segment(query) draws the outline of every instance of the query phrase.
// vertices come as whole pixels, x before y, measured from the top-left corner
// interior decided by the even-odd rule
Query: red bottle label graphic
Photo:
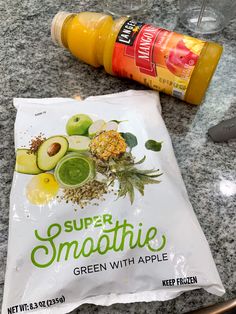
[[[179,98],[184,99],[187,88],[191,78],[192,73],[204,46],[205,42],[191,37],[168,31],[164,29],[155,27],[151,25],[129,20],[124,24],[119,33],[114,48],[112,64],[114,74],[119,76],[131,78],[144,84],[154,89],[170,94]]]

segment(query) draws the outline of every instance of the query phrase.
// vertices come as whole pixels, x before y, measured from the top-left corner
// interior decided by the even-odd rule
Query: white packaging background
[[[66,302],[45,308],[39,308],[31,312],[38,313],[67,313],[83,303],[92,303],[104,305],[120,302],[167,300],[175,297],[187,290],[202,288],[211,293],[222,295],[224,290],[211,255],[208,244],[192,209],[173,151],[172,145],[162,117],[158,93],[151,91],[130,91],[122,93],[88,98],[80,102],[70,99],[55,98],[49,99],[15,99],[14,103],[18,111],[15,126],[15,148],[27,146],[31,138],[36,136],[41,132],[47,137],[64,134],[67,120],[73,115],[79,113],[89,114],[94,121],[99,119],[110,120],[128,120],[119,126],[119,131],[135,133],[139,143],[132,151],[139,161],[146,154],[145,169],[159,168],[162,173],[160,184],[146,185],[144,197],[137,192],[133,205],[130,204],[128,197],[116,200],[116,195],[108,194],[105,201],[100,201],[98,206],[89,205],[83,209],[69,203],[54,201],[47,205],[36,206],[29,203],[25,196],[25,187],[31,176],[14,172],[11,195],[7,268],[2,313],[8,313],[7,309],[17,305],[38,302],[64,296]],[[47,268],[34,267],[30,259],[32,249],[40,244],[33,233],[37,229],[41,235],[46,235],[48,226],[54,223],[63,225],[64,221],[96,216],[111,214],[114,222],[126,220],[138,229],[139,223],[142,223],[143,233],[153,226],[158,229],[158,242],[164,233],[167,239],[166,247],[157,254],[167,253],[168,261],[148,263],[136,263],[140,256],[154,255],[147,247],[131,249],[127,248],[121,252],[110,251],[103,255],[95,253],[89,257],[71,258],[67,261],[55,262]],[[75,276],[72,271],[76,267],[120,261],[134,257],[136,264],[112,270],[109,266],[106,271]],[[86,230],[60,234],[60,242],[76,240],[80,243],[89,236],[97,239],[103,230],[92,226]],[[162,281],[174,278],[185,278],[197,275],[198,284],[163,287]],[[145,150],[145,142],[149,139],[163,141],[163,149],[158,153]]]

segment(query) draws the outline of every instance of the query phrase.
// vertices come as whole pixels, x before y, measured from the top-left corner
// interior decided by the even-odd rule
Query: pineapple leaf
[[[126,193],[127,195],[128,190],[127,185],[127,181],[123,178],[121,177],[117,180],[119,180],[119,187],[118,198],[121,197],[125,197]]]
[[[134,163],[134,165],[138,165],[143,163],[146,159],[146,157],[145,155],[142,159],[137,162]]]
[[[119,190],[118,194],[118,198],[125,197],[127,193],[127,189],[126,185],[122,185]]]
[[[133,186],[139,191],[141,195],[144,195],[144,185],[142,181],[137,175],[132,175],[130,178],[132,181]]]
[[[119,124],[123,122],[128,122],[128,120],[111,120],[108,122],[117,122],[115,123]]]
[[[146,170],[140,170],[136,168],[133,168],[132,173],[140,174],[149,175],[154,174],[158,171],[154,169]]]
[[[161,182],[161,181],[148,177],[150,176],[142,175],[138,175],[139,179],[141,180],[143,184],[156,184]]]
[[[133,204],[134,200],[134,188],[131,182],[127,181],[127,189],[131,204]]]
[[[163,174],[159,173],[159,169],[151,169],[147,170],[139,169],[134,166],[141,164],[145,161],[146,157],[145,156],[140,160],[135,163],[132,155],[128,153],[127,155],[122,157],[118,159],[110,159],[109,164],[109,168],[112,174],[113,182],[116,178],[119,183],[119,189],[118,193],[117,198],[128,196],[132,205],[135,197],[135,190],[139,191],[140,195],[144,195],[145,185],[150,184],[157,184],[161,181],[155,179]]]
[[[151,178],[156,178],[162,175],[162,173],[159,174],[149,175],[147,176]]]

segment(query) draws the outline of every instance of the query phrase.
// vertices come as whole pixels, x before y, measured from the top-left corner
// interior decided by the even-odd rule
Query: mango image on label
[[[41,205],[48,204],[57,194],[59,189],[59,185],[55,179],[54,175],[49,173],[42,173],[33,177],[26,187],[26,195],[29,202],[35,205]]]
[[[166,60],[166,65],[170,72],[179,77],[184,77],[186,74],[186,69],[188,69],[188,67],[192,67],[195,66],[199,58],[199,56],[204,46],[204,42],[201,41],[196,39],[192,39],[191,37],[185,36],[185,38],[180,40],[179,41],[176,46],[177,47],[172,47],[169,52],[168,58]]]
[[[27,174],[38,174],[42,172],[42,170],[38,168],[36,161],[36,155],[29,150],[27,149],[17,149],[16,154],[16,160],[15,171],[20,173]]]

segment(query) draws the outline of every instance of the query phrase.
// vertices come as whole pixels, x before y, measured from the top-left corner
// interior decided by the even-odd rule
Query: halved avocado
[[[26,174],[30,174],[34,175],[38,174],[42,172],[42,170],[38,168],[36,161],[36,155],[30,152],[30,150],[26,149],[17,149],[16,154],[16,158],[15,171],[21,173]]]
[[[37,164],[40,169],[46,171],[54,169],[57,164],[61,158],[65,155],[67,151],[69,146],[68,142],[66,138],[62,136],[53,136],[44,141],[39,148],[37,154]]]

